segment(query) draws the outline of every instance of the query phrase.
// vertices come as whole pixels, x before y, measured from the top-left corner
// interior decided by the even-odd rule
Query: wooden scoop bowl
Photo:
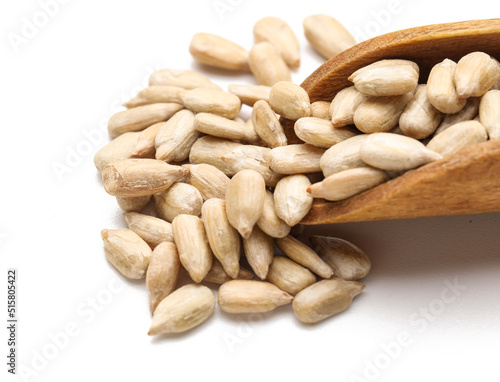
[[[317,224],[395,219],[480,213],[500,211],[500,138],[475,145],[457,154],[426,165],[365,192],[338,202],[315,201],[311,210],[300,223],[307,224]],[[311,102],[322,100],[331,101],[337,92],[352,84],[346,79],[357,69],[382,59],[395,58],[412,60],[420,66],[420,82],[425,83],[430,69],[447,57],[457,62],[462,56],[475,51],[483,51],[500,60],[500,19],[491,19],[432,25],[408,29],[383,35],[361,43],[333,57],[311,74],[301,85],[309,94]],[[293,132],[293,121],[281,120],[291,144],[300,142]]]

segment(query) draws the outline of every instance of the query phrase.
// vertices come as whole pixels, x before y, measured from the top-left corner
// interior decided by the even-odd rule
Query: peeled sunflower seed
[[[177,216],[172,223],[172,230],[174,238],[179,254],[181,263],[188,272],[193,281],[197,283],[201,282],[207,274],[212,265],[212,253],[208,241],[202,220],[196,216],[183,214]]]
[[[208,319],[214,312],[216,300],[213,292],[205,286],[193,284],[188,284],[175,291],[162,300],[157,307],[154,313],[153,320],[148,335],[153,335],[171,333],[182,333],[199,325]]]
[[[200,164],[205,163],[214,166],[228,176],[233,176],[239,171],[246,169],[250,169],[256,171],[262,175],[265,181],[267,186],[275,186],[279,178],[275,172],[270,169],[267,159],[265,157],[272,150],[268,148],[251,145],[245,145],[224,139],[208,136],[204,136],[197,141],[192,147],[189,160],[193,164]]]
[[[155,146],[155,142],[156,136],[161,127],[166,123],[161,122],[151,126],[140,132],[136,134],[138,134],[137,142],[131,154],[131,158],[155,158],[156,150]]]
[[[256,224],[263,232],[270,236],[275,238],[284,237],[288,235],[290,231],[291,227],[277,215],[275,207],[274,196],[272,192],[266,189],[266,196],[264,202],[263,209],[260,217]]]
[[[208,88],[198,88],[189,90],[182,94],[183,103],[186,108],[196,113],[207,112],[231,119],[236,118],[241,108],[241,103],[238,97],[231,93],[216,89]]]
[[[227,218],[226,212],[225,201],[221,199],[212,198],[204,202],[202,209],[202,219],[210,246],[215,256],[221,263],[226,273],[233,279],[238,277],[239,269],[239,263],[241,248],[241,240],[237,230],[232,227]]]
[[[359,133],[354,129],[350,127],[334,128],[330,121],[323,119],[311,117],[306,117],[295,121],[294,130],[297,136],[303,141],[314,146],[327,149],[338,143],[355,136]]]
[[[185,182],[197,188],[204,200],[212,198],[217,198],[224,199],[227,186],[229,182],[229,177],[212,165],[206,164],[193,165],[192,163],[187,165],[182,165],[189,171],[185,178]]]
[[[461,98],[479,97],[485,94],[497,81],[500,75],[500,69],[496,61],[487,54],[482,52],[472,52],[461,58],[457,64],[454,74],[454,79],[458,96]]]
[[[330,106],[330,103],[325,101],[318,101],[311,103],[311,110],[310,117],[320,118],[323,119],[330,120],[331,118],[329,110]]]
[[[402,95],[382,97],[378,96],[369,97],[357,107],[353,118],[355,126],[362,132],[367,133],[388,132],[398,125],[399,119],[406,106],[411,100],[413,97],[414,91]]]
[[[320,166],[320,160],[325,151],[324,149],[307,144],[295,144],[275,148],[270,151],[267,158],[268,158],[270,168],[280,174],[292,174],[318,172],[321,171]]]
[[[367,95],[362,93],[353,86],[350,86],[338,92],[335,96],[330,105],[329,111],[332,123],[335,128],[343,127],[354,123],[354,114],[359,105],[369,97]]]
[[[288,257],[297,263],[307,268],[321,277],[326,278],[330,278],[333,274],[332,270],[312,249],[290,235],[286,237],[275,239],[275,243]]]
[[[292,120],[296,120],[305,117],[309,117],[311,111],[310,106],[310,101],[309,96],[305,90],[300,86],[288,81],[280,81],[272,86],[269,98],[269,104],[274,111],[285,118]]]
[[[150,77],[149,82],[149,86],[153,86],[157,85],[162,86],[175,86],[187,89],[192,89],[200,87],[205,87],[219,89],[221,89],[213,83],[208,77],[201,73],[189,70],[180,70],[164,69],[155,71]]]
[[[299,174],[295,175],[286,176],[277,183],[274,193],[274,202],[276,214],[280,218],[290,226],[294,226],[299,223],[302,219],[309,211],[313,203],[313,199],[306,191],[311,184],[310,180],[304,175]]]
[[[267,275],[267,281],[268,281],[276,285],[277,287],[293,296],[302,290],[316,282],[316,276],[307,269],[287,258],[283,256],[275,256],[273,261],[269,268],[269,271]]]
[[[486,130],[480,122],[474,121],[465,121],[454,125],[437,135],[427,144],[427,148],[445,157],[452,155],[470,146],[486,141],[488,137]]]
[[[365,94],[372,96],[391,96],[402,95],[415,90],[418,84],[419,70],[418,66],[413,61],[399,60],[381,60],[355,71],[347,80],[353,82],[356,89]]]
[[[230,70],[237,70],[248,71],[248,53],[246,49],[235,43],[224,38],[208,33],[198,33],[193,36],[189,48],[189,50],[194,59],[204,64],[215,67]]]
[[[98,151],[97,152],[94,157],[94,163],[98,171],[101,172],[106,165],[118,160],[131,158],[132,153],[137,144],[138,138],[140,133],[134,132],[129,132],[121,135],[112,140]]]
[[[249,280],[234,280],[224,283],[220,288],[218,294],[218,301],[219,305],[224,312],[231,313],[261,313],[270,311],[280,306],[285,305],[291,302],[293,297],[288,294],[269,282]]]
[[[437,109],[443,113],[453,114],[458,112],[465,106],[466,100],[465,98],[459,98],[456,89],[454,79],[454,74],[457,64],[448,58],[443,61],[435,65],[430,72],[427,82],[427,97],[431,104]]]
[[[490,139],[500,138],[500,90],[490,90],[483,96],[480,103],[479,112],[479,117],[480,123],[484,126],[488,133]]]
[[[278,147],[287,145],[287,139],[282,126],[279,121],[279,119],[266,101],[261,100],[256,102],[253,108],[251,117],[252,125],[259,137],[270,147]]]
[[[360,157],[368,165],[384,170],[409,170],[442,158],[441,155],[424,146],[420,141],[409,137],[388,133],[373,134],[361,144],[360,151]]]
[[[257,276],[263,280],[265,280],[268,272],[269,266],[272,262],[274,257],[274,246],[273,239],[257,227],[253,227],[252,232],[248,238],[243,238],[243,246],[246,259]]]
[[[254,76],[261,85],[271,86],[280,81],[291,81],[291,76],[289,68],[277,49],[273,45],[268,42],[259,42],[250,50],[249,57],[249,66]]]
[[[441,123],[435,132],[435,135],[439,134],[444,131],[451,126],[461,122],[474,119],[478,114],[480,102],[481,98],[477,97],[472,97],[467,99],[464,107],[458,112],[454,114],[449,114],[445,115]]]
[[[270,86],[258,85],[228,85],[228,91],[238,97],[242,103],[253,107],[256,102],[260,100],[269,101],[269,96],[271,88]]]
[[[347,309],[352,304],[352,299],[360,293],[364,289],[364,285],[358,282],[342,280],[335,278],[330,280],[322,280],[304,289],[295,296],[292,306],[296,317],[302,322],[308,324],[316,323],[339,313]]]
[[[184,88],[176,86],[150,86],[140,91],[134,98],[133,98],[127,102],[122,105],[130,109],[135,107],[158,103],[175,103],[182,104],[181,94],[186,91]]]
[[[191,148],[198,138],[201,135],[195,127],[195,117],[192,111],[186,110],[181,110],[173,116],[161,126],[155,138],[156,155],[156,159],[162,160],[168,162],[182,162],[188,158]]]
[[[327,177],[333,174],[346,170],[354,168],[365,167],[366,163],[362,161],[359,153],[362,143],[371,135],[365,134],[360,134],[347,139],[333,146],[326,151],[321,158],[320,162],[320,166],[324,176]]]
[[[226,209],[227,217],[231,225],[238,230],[242,237],[248,239],[255,224],[259,219],[262,212],[266,190],[264,180],[260,174],[253,170],[242,170],[232,177],[228,185],[226,191]]]
[[[148,244],[133,231],[126,229],[118,229],[114,230],[108,229],[101,230],[101,235],[104,245],[104,251],[107,259],[121,274],[130,279],[139,279],[145,277],[152,253],[151,249]]]
[[[442,113],[432,105],[427,96],[426,85],[418,85],[417,89],[411,101],[407,105],[399,120],[399,126],[404,135],[417,139],[423,139],[429,137],[437,128],[441,122],[443,117]]]
[[[128,212],[139,212],[143,210],[149,202],[152,196],[153,195],[145,195],[147,196],[131,197],[116,197],[117,202],[119,206],[123,211]]]
[[[177,215],[183,214],[196,216],[200,215],[203,202],[203,199],[200,193],[195,187],[185,183],[175,183],[165,190],[154,195],[155,199],[155,206],[157,214],[163,219],[171,223]]]
[[[122,215],[128,226],[128,228],[136,233],[154,249],[157,246],[163,242],[173,242],[173,237],[171,224],[162,219],[134,212],[127,212]]]
[[[325,15],[320,14],[309,16],[303,20],[303,24],[305,35],[308,40],[316,51],[318,52],[324,57],[328,59],[349,48],[356,44],[356,40],[354,38],[342,24],[332,17]]]
[[[203,281],[218,284],[223,284],[228,281],[233,280],[225,271],[221,263],[214,257],[212,266],[210,270],[207,274]],[[246,269],[240,266],[238,274],[236,279],[241,280],[250,280],[254,278],[254,274]]]
[[[265,17],[256,23],[253,30],[253,34],[256,42],[270,42],[279,52],[288,66],[293,69],[300,67],[300,49],[298,40],[293,31],[287,23],[280,19],[275,17]]]
[[[345,170],[331,175],[327,177],[321,182],[312,185],[306,190],[315,198],[323,198],[330,201],[337,201],[342,200],[367,190],[387,181],[389,179],[385,171],[369,167],[363,167]]]
[[[125,110],[117,113],[110,118],[108,122],[108,130],[110,137],[114,138],[124,133],[134,131],[140,131],[150,126],[159,122],[166,121],[184,107],[177,103],[156,103],[154,104],[141,106],[134,108]]]
[[[162,161],[151,159],[124,159],[112,163],[104,167],[102,174],[103,184],[106,192],[114,196],[125,197],[132,197],[150,195],[161,191],[171,186],[173,183],[187,174],[187,169],[177,166],[170,165]]]
[[[181,266],[176,246],[173,242],[164,242],[156,246],[153,251],[149,267],[148,268],[146,278],[146,285],[150,295],[150,310],[152,314],[160,302],[171,293],[173,292],[177,283],[179,277]]]
[[[253,128],[249,128],[243,123],[213,114],[209,113],[200,113],[196,115],[194,126],[199,132],[225,139],[243,141],[251,143],[255,143],[259,141],[259,137]]]
[[[371,268],[371,262],[365,252],[353,244],[345,240],[333,237],[319,236],[312,236],[310,240],[319,256],[332,268],[334,276],[349,281],[361,279],[367,275]]]

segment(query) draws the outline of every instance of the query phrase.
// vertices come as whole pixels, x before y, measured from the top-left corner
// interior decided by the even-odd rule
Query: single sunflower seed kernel
[[[284,256],[275,256],[273,261],[270,266],[267,276],[267,280],[277,286],[277,287],[293,296],[302,290],[316,282],[316,276],[307,269]]]
[[[268,42],[259,42],[250,50],[249,57],[249,63],[251,71],[260,85],[271,86],[280,81],[291,81],[291,76],[289,68],[277,49],[273,45]]]
[[[105,229],[101,231],[101,235],[104,245],[104,252],[107,259],[122,275],[130,279],[139,279],[144,278],[150,262],[152,251],[148,244],[134,232],[128,229]]]
[[[181,95],[187,90],[183,88],[176,86],[149,86],[138,93],[135,97],[128,101],[122,105],[130,109],[135,107],[159,103],[173,103],[182,104],[182,100]]]
[[[200,113],[204,112],[219,115],[231,119],[236,118],[241,108],[241,102],[238,97],[231,93],[216,89],[210,88],[198,88],[189,90],[182,94],[183,103],[186,108],[196,113]]]
[[[189,170],[185,178],[185,183],[192,185],[199,191],[204,201],[205,201],[211,198],[216,198],[225,199],[225,192],[230,179],[228,176],[214,166],[207,164],[189,164],[181,166]]]
[[[360,134],[338,143],[327,150],[320,159],[320,166],[324,176],[327,177],[331,175],[345,170],[367,166],[365,162],[361,159],[360,152],[360,147],[365,140],[369,138],[370,134]]]
[[[233,84],[228,86],[228,91],[236,96],[240,99],[241,103],[249,106],[253,107],[256,102],[260,100],[269,101],[269,95],[271,90],[271,86],[257,85],[237,85]]]
[[[221,263],[226,273],[232,278],[237,278],[239,271],[239,264],[241,248],[241,240],[237,230],[232,227],[227,218],[226,211],[225,200],[213,198],[206,201],[203,205],[202,210],[202,219],[210,246],[215,256]]]
[[[357,130],[351,127],[334,128],[330,121],[323,119],[311,117],[305,117],[307,118],[302,118],[296,121],[294,125],[294,130],[297,136],[303,141],[314,146],[327,149],[343,141],[359,134]]]
[[[262,313],[271,311],[280,306],[286,305],[292,302],[293,297],[269,282],[250,280],[232,280],[221,285],[218,294],[218,301],[219,305],[224,312],[237,314],[240,313]]]
[[[253,170],[242,170],[235,175],[230,181],[226,190],[226,199],[225,197],[227,217],[231,225],[236,228],[243,238],[247,239],[250,235],[255,224],[259,219],[261,215],[264,203],[266,189],[264,180],[261,174]]]
[[[488,137],[486,130],[480,122],[474,121],[464,121],[449,127],[449,128],[437,135],[427,144],[427,148],[445,157],[455,154],[464,149],[473,145],[486,141]]]
[[[332,269],[309,247],[290,235],[286,237],[275,239],[276,244],[283,252],[287,257],[299,264],[307,268],[311,271],[323,278],[330,278],[333,274]]]
[[[382,132],[388,132],[398,125],[400,117],[407,105],[413,97],[414,93],[413,91],[402,95],[390,96],[370,96],[357,107],[353,118],[355,126],[361,131],[368,134]]]
[[[268,146],[273,148],[287,145],[287,139],[282,126],[279,121],[279,119],[266,101],[261,100],[256,102],[253,108],[251,116],[252,125],[255,131],[258,135]]]
[[[208,287],[194,284],[188,284],[176,290],[161,301],[154,312],[153,319],[148,335],[153,335],[175,333],[181,333],[191,329],[199,325],[208,319],[214,313],[216,301],[214,294]]]
[[[490,139],[500,138],[500,90],[489,90],[481,99],[479,110],[479,119],[480,123],[484,126],[487,132]]]
[[[339,91],[335,96],[331,102],[329,110],[331,117],[331,121],[334,127],[338,128],[354,124],[354,114],[359,105],[369,97],[357,90],[354,86],[350,86]]]
[[[150,312],[153,314],[156,308],[161,301],[171,293],[174,291],[179,277],[181,266],[179,257],[176,246],[173,242],[163,242],[154,248],[146,276],[146,286],[149,292]]]
[[[274,238],[284,237],[288,235],[290,231],[291,227],[283,220],[277,215],[275,205],[273,192],[266,190],[266,196],[264,202],[263,209],[260,217],[256,224],[260,229],[268,235]]]
[[[458,96],[461,98],[478,97],[483,95],[496,83],[500,76],[500,68],[495,60],[493,59],[487,54],[483,52],[472,52],[463,57],[458,62],[454,74],[454,80]]]
[[[214,67],[228,70],[243,71],[249,71],[248,60],[248,51],[239,45],[233,42],[219,36],[207,33],[196,33],[193,37],[189,46],[189,51],[195,60],[201,63]]]
[[[124,133],[140,131],[150,126],[160,122],[166,121],[179,111],[184,108],[183,105],[176,103],[157,103],[153,104],[140,106],[122,111],[115,114],[108,120],[108,131],[111,138],[115,138]]]
[[[281,81],[272,86],[269,98],[269,104],[274,111],[285,118],[295,121],[297,119],[310,116],[311,106],[309,96],[305,90],[300,86],[288,81]]]
[[[94,156],[94,163],[98,171],[101,172],[105,166],[118,160],[131,158],[135,147],[136,147],[140,133],[136,132],[127,132],[115,138],[99,150],[97,152]]]
[[[262,42],[269,42],[277,49],[286,63],[290,68],[295,69],[300,66],[300,49],[298,39],[289,25],[284,21],[275,17],[265,17],[256,22],[253,30],[254,39],[257,43]]]
[[[161,126],[155,138],[156,155],[156,159],[168,162],[182,162],[188,158],[191,148],[198,138],[200,134],[195,127],[195,117],[192,111],[186,110],[181,110],[175,114],[172,118]]]
[[[187,89],[193,89],[201,87],[205,87],[217,89],[221,88],[213,83],[208,77],[201,73],[190,70],[184,70],[162,69],[163,70],[158,70],[152,73],[149,80],[149,86],[175,86]]]
[[[325,151],[325,149],[308,144],[293,144],[272,149],[267,156],[270,168],[276,172],[282,174],[292,174],[318,172],[321,171],[320,164],[320,160]]]
[[[179,253],[181,263],[195,283],[199,283],[204,279],[211,267],[213,256],[208,241],[202,220],[198,216],[180,214],[172,221],[172,229],[174,240]]]
[[[418,84],[419,72],[418,65],[411,61],[398,59],[396,60],[381,60],[355,71],[347,80],[353,82],[356,89],[363,93],[370,96],[393,96],[402,95],[415,90]]]
[[[340,238],[314,235],[310,240],[319,256],[333,269],[334,276],[349,281],[354,281],[365,277],[369,272],[371,268],[371,262],[369,258],[363,250],[349,242]]]
[[[307,189],[312,185],[310,181],[304,174],[297,174],[295,175],[286,176],[277,183],[274,193],[274,203],[277,216],[292,227],[299,223],[302,219],[309,211],[313,202],[312,196],[307,193]]]
[[[464,98],[459,98],[456,89],[454,79],[454,74],[457,64],[453,61],[449,59],[445,59],[440,63],[436,64],[432,69],[427,80],[427,97],[431,104],[437,109],[443,113],[452,114],[459,112],[465,105],[467,100]]]
[[[327,177],[322,181],[311,185],[307,190],[313,198],[323,198],[330,201],[337,201],[346,199],[376,186],[389,180],[385,171],[369,167],[362,167],[345,170],[331,175]]]
[[[320,118],[323,119],[330,120],[331,118],[330,111],[329,111],[331,103],[326,101],[318,101],[311,103],[311,108],[310,117]]]
[[[170,223],[162,219],[147,215],[135,212],[125,212],[123,217],[129,229],[133,231],[141,237],[153,249],[163,242],[173,242],[172,228]]]
[[[324,58],[328,59],[353,46],[357,43],[355,39],[343,25],[335,19],[327,15],[319,14],[306,17],[303,22],[304,33],[309,42],[317,52],[321,54]]]
[[[145,195],[147,196],[131,197],[116,197],[117,202],[120,208],[125,212],[139,212],[143,210],[148,204],[152,197],[152,195]]]
[[[102,174],[103,184],[106,192],[113,196],[126,197],[131,197],[151,195],[164,190],[169,187],[175,182],[187,174],[187,169],[178,166],[170,165],[162,161],[153,159],[124,159],[112,163],[104,167]]]
[[[161,192],[154,195],[156,212],[161,218],[171,223],[178,215],[183,214],[196,216],[200,215],[203,203],[203,199],[200,192],[193,186],[185,183],[174,183],[172,186]]]
[[[136,134],[138,134],[137,142],[131,154],[131,158],[155,158],[156,153],[156,149],[155,144],[156,136],[161,127],[165,124],[165,122],[161,122],[151,126],[140,132]]]
[[[360,151],[360,158],[367,164],[376,168],[384,170],[410,170],[431,162],[443,158],[440,154],[428,148],[418,140],[405,136],[388,133],[373,134],[361,144]]]
[[[304,289],[295,296],[292,306],[296,317],[302,322],[308,324],[313,324],[340,313],[348,308],[351,304],[354,297],[361,293],[365,286],[359,282],[353,281],[347,281],[336,278],[320,281]]]
[[[258,226],[254,226],[249,238],[243,238],[243,247],[246,259],[254,272],[260,279],[265,280],[269,269],[269,266],[272,262],[274,257],[274,243],[272,238],[261,230]]]
[[[202,133],[221,138],[232,140],[237,140],[252,143],[257,143],[260,139],[255,130],[251,128],[247,128],[246,124],[210,113],[198,113],[194,119],[194,123],[195,129]]]
[[[430,136],[439,126],[443,118],[443,114],[432,105],[427,96],[426,85],[418,85],[417,89],[411,101],[407,105],[400,117],[399,122],[399,127],[404,135],[417,139],[424,139]]]

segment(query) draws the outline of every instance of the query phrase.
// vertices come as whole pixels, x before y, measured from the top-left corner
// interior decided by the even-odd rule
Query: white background
[[[500,350],[500,213],[481,215],[312,227],[308,232],[324,232],[348,239],[364,249],[372,259],[374,269],[364,281],[367,287],[346,313],[312,327],[299,324],[288,305],[262,317],[235,317],[217,311],[204,325],[184,335],[153,339],[146,335],[151,321],[144,282],[130,282],[119,275],[105,260],[99,231],[103,228],[125,227],[114,199],[104,192],[91,158],[103,142],[90,143],[86,135],[100,136],[106,122],[122,103],[144,86],[151,71],[161,68],[196,68],[187,50],[192,34],[202,31],[222,35],[248,48],[252,47],[252,25],[263,16],[279,16],[288,22],[300,38],[303,61],[301,69],[292,76],[298,84],[323,61],[308,45],[303,35],[302,19],[309,14],[327,13],[344,23],[355,34],[362,30],[370,36],[404,28],[442,22],[499,17],[500,3],[489,0],[459,1],[398,1],[398,13],[387,16],[390,1],[255,1],[245,0],[168,1],[152,0],[130,1],[67,1],[44,20],[39,1],[3,1],[0,10],[1,39],[0,44],[1,124],[0,155],[1,171],[0,256],[2,288],[6,288],[6,272],[9,267],[18,268],[19,316],[18,364],[33,370],[29,381],[146,380],[249,380],[396,381],[445,381],[499,380],[498,357]],[[21,35],[25,18],[43,25],[15,49],[8,36]],[[212,69],[209,75],[220,85],[252,82],[250,75],[227,75]],[[1,359],[5,361],[7,332],[0,331]],[[453,296],[446,285],[455,281],[464,287]],[[53,166],[66,165],[68,171],[58,176]],[[7,366],[1,361],[0,380],[4,380]],[[215,4],[228,4],[225,12],[216,10]],[[76,149],[83,153],[79,159],[68,154]],[[0,292],[5,302],[6,289]]]

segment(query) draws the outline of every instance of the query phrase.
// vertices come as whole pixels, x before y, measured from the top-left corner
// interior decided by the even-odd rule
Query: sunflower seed
[[[277,216],[287,223],[290,227],[296,225],[309,211],[312,205],[313,199],[306,191],[311,184],[310,180],[304,175],[298,174],[287,176],[280,180],[276,186],[274,193],[274,198],[275,208]]]
[[[243,246],[246,259],[257,276],[263,280],[265,280],[268,272],[269,266],[272,263],[274,255],[274,244],[272,238],[266,234],[257,226],[253,228],[252,232],[248,238],[243,238]]]
[[[183,214],[196,216],[200,215],[203,202],[203,199],[200,193],[195,187],[185,183],[174,183],[172,186],[161,192],[154,195],[155,199],[155,205],[157,214],[163,219],[171,223],[177,215]]]
[[[230,70],[234,70],[249,71],[248,62],[248,53],[246,49],[235,43],[224,38],[208,33],[198,33],[193,36],[189,48],[189,50],[194,59],[204,64],[215,67]]]
[[[287,258],[283,256],[275,256],[273,261],[269,268],[269,271],[267,275],[267,280],[286,292],[293,296],[302,290],[316,282],[316,276],[307,269]]]
[[[291,75],[288,66],[281,56],[279,52],[273,45],[268,42],[259,42],[250,50],[249,57],[249,61],[250,69],[260,85],[272,86],[279,81],[291,81]]]

